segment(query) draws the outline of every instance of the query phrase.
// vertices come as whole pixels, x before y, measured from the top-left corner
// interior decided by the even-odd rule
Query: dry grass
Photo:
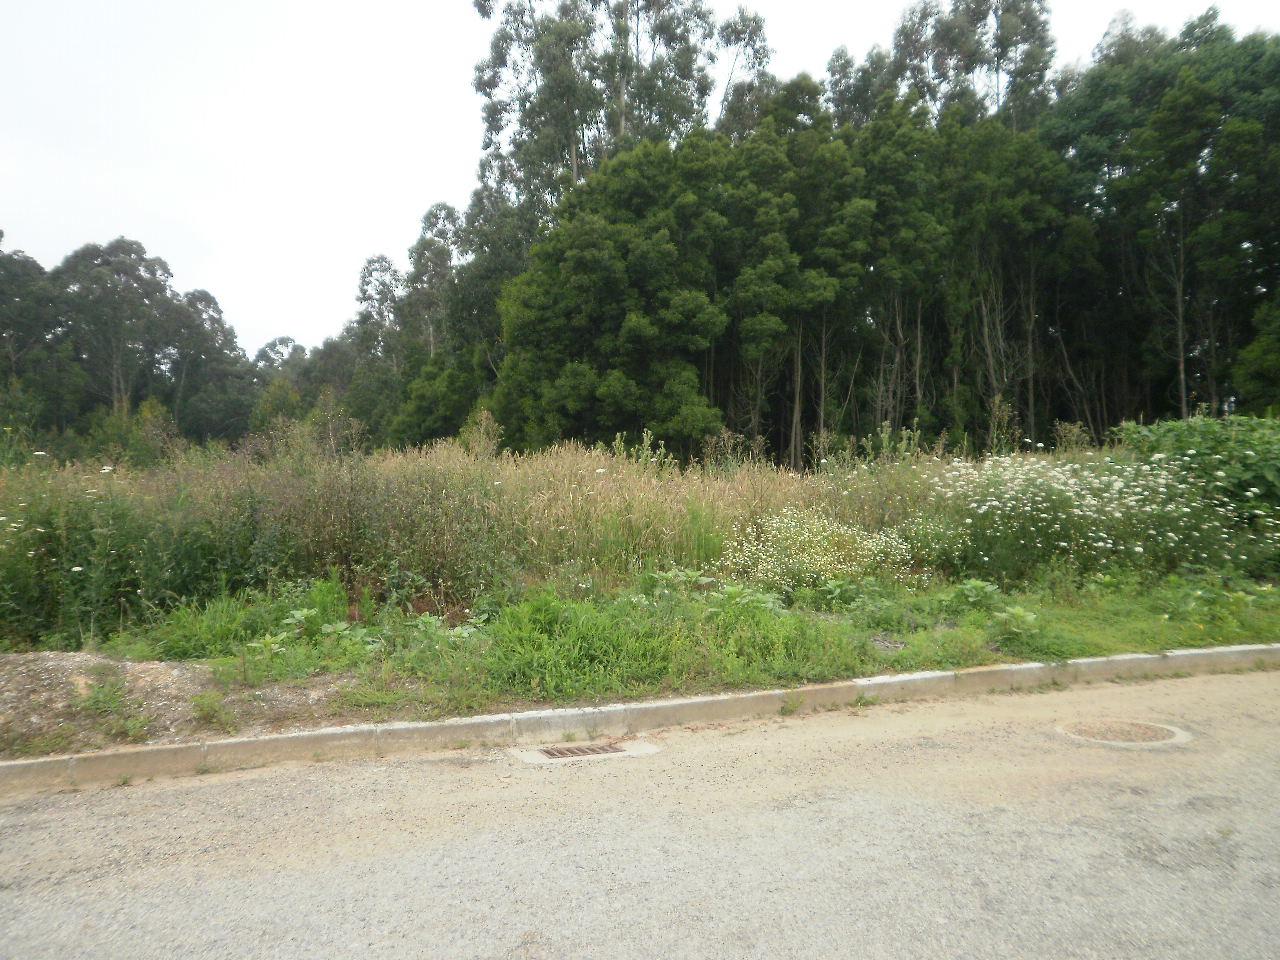
[[[651,569],[714,569],[731,539],[764,518],[797,512],[823,520],[818,526],[906,537],[908,567],[998,577],[999,570],[954,570],[924,549],[963,528],[956,499],[946,500],[954,459],[912,448],[870,458],[831,455],[813,472],[795,473],[751,456],[681,466],[652,444],[608,450],[567,443],[529,454],[497,452],[495,443],[466,438],[406,451],[363,454],[353,438],[330,425],[308,425],[254,440],[238,451],[190,449],[165,466],[142,470],[80,464],[59,467],[42,461],[0,471],[0,642],[41,642],[77,648],[84,638],[158,607],[221,596],[241,589],[326,576],[336,568],[353,592],[438,612],[467,607],[484,595],[500,599],[550,581],[572,592],[610,590]],[[1097,451],[1076,451],[1063,457],[1095,462]],[[1047,461],[1053,454],[1027,454],[1012,460]]]

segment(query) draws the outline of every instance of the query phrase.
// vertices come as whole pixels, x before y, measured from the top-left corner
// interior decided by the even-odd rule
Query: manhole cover
[[[1190,739],[1190,734],[1176,727],[1148,722],[1114,719],[1097,719],[1072,723],[1059,728],[1061,732],[1074,739],[1103,744],[1135,748],[1160,746],[1185,742]]]

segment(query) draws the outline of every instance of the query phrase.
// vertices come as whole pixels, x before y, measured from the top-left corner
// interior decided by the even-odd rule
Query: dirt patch
[[[116,660],[97,653],[44,651],[0,655],[0,757],[11,758],[88,751],[126,743],[164,743],[238,734],[249,735],[369,719],[348,707],[340,694],[358,681],[354,677],[329,675],[296,682],[266,684],[258,687],[230,688],[217,682],[209,666],[198,663]]]
[[[118,742],[175,739],[198,732],[192,713],[192,699],[212,683],[209,668],[200,665],[171,663],[121,662],[94,653],[34,652],[0,656],[0,756],[22,756],[96,749]]]

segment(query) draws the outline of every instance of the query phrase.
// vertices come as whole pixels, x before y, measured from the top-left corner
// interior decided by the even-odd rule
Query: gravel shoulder
[[[502,751],[464,751],[398,759],[290,766],[11,800],[0,804],[0,957],[450,957],[940,957],[1271,958],[1280,929],[1280,674],[1269,672],[1080,687],[1046,694],[1014,694],[679,729],[647,737],[662,748],[651,756],[529,765]],[[1192,735],[1186,743],[1125,750],[1068,739],[1057,728],[1088,719],[1172,724]]]

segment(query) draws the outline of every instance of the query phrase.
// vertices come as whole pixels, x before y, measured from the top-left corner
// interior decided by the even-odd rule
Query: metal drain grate
[[[563,746],[539,748],[539,753],[551,759],[565,759],[623,753],[623,749],[613,744],[604,744],[602,745]]]

